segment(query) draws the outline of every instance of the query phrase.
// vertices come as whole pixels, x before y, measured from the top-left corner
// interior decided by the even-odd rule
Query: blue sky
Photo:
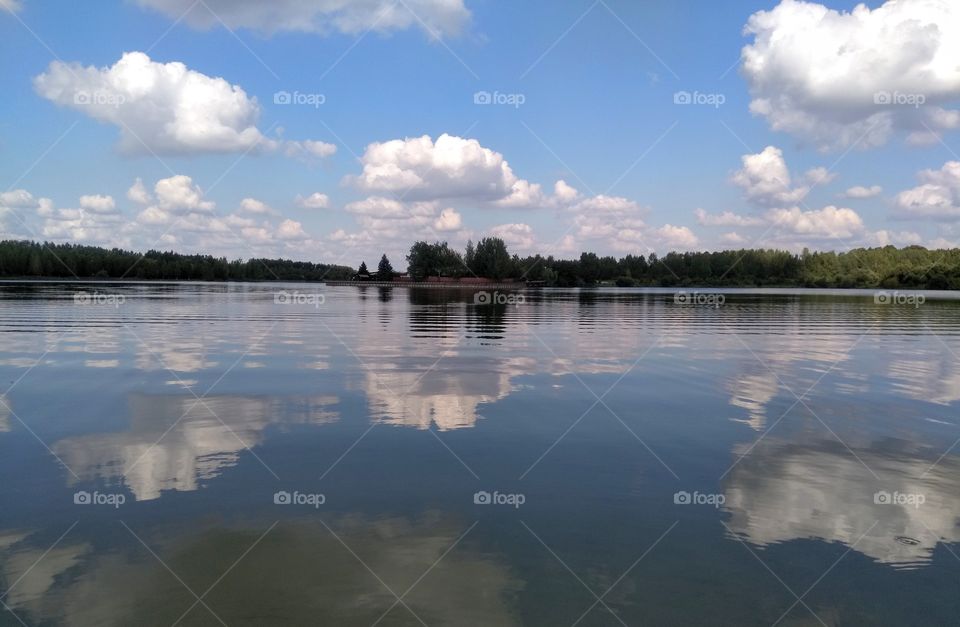
[[[616,254],[741,247],[844,249],[868,244],[954,246],[960,214],[960,143],[956,142],[960,72],[956,66],[960,11],[944,0],[912,0],[854,8],[852,2],[637,2],[617,1],[495,3],[485,0],[358,0],[337,11],[333,1],[256,3],[251,0],[147,0],[90,3],[1,0],[0,5],[0,192],[1,237],[210,252],[235,257],[266,255],[357,264],[385,252],[398,259],[414,239],[445,239],[457,246],[496,233],[519,253],[540,251],[570,258],[585,250]],[[478,91],[501,103],[476,104]],[[302,103],[282,104],[284,92]],[[128,192],[138,178],[142,194]]]

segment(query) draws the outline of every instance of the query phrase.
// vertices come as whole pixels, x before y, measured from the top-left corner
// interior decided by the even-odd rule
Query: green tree
[[[358,274],[362,275],[366,275],[369,274],[368,269],[365,263],[365,261],[362,261],[360,266],[358,270]]]
[[[392,266],[386,255],[383,254],[379,263],[377,273],[378,280],[383,281],[388,281],[392,280],[394,271]]]
[[[471,269],[477,276],[499,280],[505,278],[510,275],[513,264],[505,243],[502,239],[495,237],[481,239],[477,244],[474,256],[474,265]]]

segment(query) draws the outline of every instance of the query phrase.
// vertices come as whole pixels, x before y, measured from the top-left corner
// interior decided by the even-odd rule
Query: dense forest
[[[0,246],[0,277],[34,277],[173,280],[296,280],[309,281],[350,279],[355,271],[349,267],[276,259],[229,260],[206,255],[187,255],[170,252],[150,251],[144,254],[124,250],[67,244],[43,244],[26,241],[1,241]]]
[[[733,250],[729,251],[631,255],[619,258],[583,252],[578,259],[563,260],[552,257],[511,255],[502,239],[486,238],[460,253],[444,242],[415,242],[407,258],[408,270],[415,281],[431,276],[465,277],[476,276],[500,280],[529,280],[560,287],[600,285],[639,286],[769,286],[960,289],[960,250],[928,250],[921,247],[856,249],[846,252],[805,252],[798,254],[775,250]],[[211,256],[152,251],[142,254],[130,251],[69,244],[45,244],[23,241],[0,241],[0,276],[11,278],[44,277],[56,278],[153,279],[180,280],[350,280],[356,272],[350,267],[275,259],[230,260]],[[373,278],[392,278],[396,273],[384,255]]]
[[[960,289],[960,250],[928,250],[917,245],[901,249],[891,246],[842,252],[804,252],[800,254],[777,250],[733,250],[718,252],[672,252],[662,256],[628,255],[622,258],[585,253],[575,260],[560,260],[553,257],[510,255],[503,241],[497,238],[485,238],[475,246],[469,242],[463,255],[444,242],[416,242],[407,258],[410,273],[418,280],[428,276],[477,276],[503,280],[520,280],[543,281],[546,285],[567,287],[603,284],[626,286],[780,286],[856,288],[895,288]]]

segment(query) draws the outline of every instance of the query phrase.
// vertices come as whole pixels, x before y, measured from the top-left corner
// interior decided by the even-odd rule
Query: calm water
[[[960,331],[960,304],[930,298],[923,305],[875,304],[872,293],[727,293],[720,307],[677,304],[669,291],[543,291],[515,305],[476,306],[472,295],[453,292],[238,284],[101,285],[51,284],[4,284],[0,289],[0,589],[2,625],[407,625],[860,625],[957,624],[960,608]]]

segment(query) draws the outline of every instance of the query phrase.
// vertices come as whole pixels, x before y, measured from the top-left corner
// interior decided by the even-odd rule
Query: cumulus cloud
[[[138,5],[156,10],[175,20],[181,19],[194,28],[207,29],[223,25],[232,29],[252,29],[268,34],[284,31],[314,33],[324,35],[333,32],[356,35],[370,30],[385,33],[417,27],[423,29],[431,38],[459,34],[472,16],[461,0],[406,0],[402,2],[387,0],[279,0],[206,0],[198,5],[192,0],[137,0]]]
[[[786,209],[772,209],[767,214],[767,220],[775,227],[788,234],[817,239],[848,239],[864,233],[864,225],[860,216],[853,209],[828,206],[818,210],[802,210],[797,207]]]
[[[876,197],[882,193],[883,189],[880,185],[874,185],[869,187],[861,186],[854,186],[849,188],[839,196],[844,198],[855,199],[864,199]]]
[[[895,199],[899,217],[929,219],[951,221],[960,219],[960,161],[949,161],[939,170],[924,170],[918,174],[922,185],[900,192]]]
[[[306,197],[299,195],[295,198],[295,204],[301,208],[310,209],[325,209],[329,207],[329,200],[328,195],[317,192],[315,192]]]
[[[433,223],[433,228],[440,232],[455,231],[461,228],[462,224],[462,217],[457,211],[451,208],[445,208]]]
[[[541,185],[517,177],[502,154],[481,145],[478,140],[442,134],[435,141],[429,136],[393,140],[368,145],[361,159],[363,170],[359,176],[347,177],[346,181],[367,192],[397,194],[417,200],[468,200],[485,206],[507,208],[529,208],[548,207],[571,202],[579,196],[578,192],[561,180],[556,183],[554,197],[543,192]]]
[[[311,140],[305,140],[303,141],[293,141],[287,142],[285,150],[286,155],[292,157],[312,157],[323,158],[331,156],[336,153],[337,147],[335,144]]]
[[[781,150],[773,146],[767,146],[762,152],[742,156],[742,168],[734,173],[731,179],[733,183],[742,188],[747,199],[758,205],[768,207],[789,205],[798,202],[804,198],[811,189],[807,186],[793,187],[792,180]]]
[[[256,98],[248,96],[242,88],[218,77],[211,77],[190,69],[180,62],[161,63],[153,61],[143,52],[126,52],[113,66],[101,68],[57,61],[52,62],[46,71],[34,78],[34,87],[39,94],[57,104],[77,110],[98,121],[115,125],[120,131],[119,149],[127,153],[184,154],[203,153],[260,152],[285,148],[294,153],[326,156],[336,150],[332,145],[312,141],[284,142],[265,137],[257,127],[260,108]]]
[[[35,198],[31,193],[23,189],[18,189],[0,193],[0,206],[11,208],[36,208],[39,204],[39,199]]]
[[[914,245],[921,245],[923,241],[922,236],[916,232],[906,231],[897,232],[885,230],[880,230],[867,234],[865,241],[869,246],[882,247],[892,245],[900,247]]]
[[[743,245],[747,243],[748,239],[734,231],[732,232],[724,233],[719,238],[721,243],[728,245]]]
[[[725,211],[717,215],[708,213],[701,208],[693,210],[699,225],[706,226],[720,226],[724,227],[735,226],[759,226],[765,224],[765,220],[759,217],[739,215],[729,211]]]
[[[127,194],[128,199],[138,204],[145,205],[150,203],[152,198],[150,194],[145,187],[141,178],[137,177],[133,185],[128,189]]]
[[[247,197],[241,200],[239,211],[246,214],[253,215],[276,215],[277,213],[274,209],[267,204],[259,200]]]
[[[536,240],[534,236],[533,230],[530,225],[521,223],[511,223],[509,224],[503,224],[492,227],[489,231],[492,236],[501,238],[509,247],[523,252],[532,252]]]
[[[567,209],[574,215],[575,239],[581,242],[591,242],[587,248],[600,246],[607,247],[617,253],[632,253],[690,248],[697,244],[698,239],[688,227],[667,225],[655,228],[648,225],[643,218],[643,214],[647,212],[636,202],[626,198],[602,195],[582,199]]]
[[[405,201],[379,196],[373,196],[346,204],[345,210],[355,216],[359,231],[351,233],[339,228],[329,236],[330,241],[351,247],[362,246],[365,253],[374,254],[377,246],[384,250],[396,252],[405,251],[413,240],[424,239],[447,239],[458,245],[466,244],[467,234],[463,229],[462,215],[453,208],[445,208],[437,201]]]
[[[662,246],[672,249],[691,249],[695,247],[699,244],[699,240],[695,234],[687,227],[683,226],[675,226],[670,224],[666,224],[658,228],[653,231],[653,236],[656,242]]]
[[[435,142],[428,136],[369,144],[361,160],[363,172],[352,181],[361,189],[374,192],[402,192],[418,199],[461,198],[473,198],[490,201],[503,200],[511,195],[518,180],[501,154],[483,146],[475,139],[469,139],[443,134]]]
[[[935,140],[940,132],[960,127],[960,113],[942,108],[960,97],[960,73],[955,69],[960,47],[960,4],[946,0],[891,0],[872,10],[862,3],[849,12],[836,11],[817,3],[795,0],[783,0],[772,10],[753,13],[743,31],[754,40],[742,50],[742,69],[752,96],[750,111],[765,118],[774,130],[788,132],[825,150],[854,146],[871,147],[885,144],[896,129],[910,131],[913,143]]]
[[[112,197],[108,195],[82,195],[79,200],[79,204],[82,209],[96,213],[100,213],[104,214],[113,212],[116,207],[116,203]]]

